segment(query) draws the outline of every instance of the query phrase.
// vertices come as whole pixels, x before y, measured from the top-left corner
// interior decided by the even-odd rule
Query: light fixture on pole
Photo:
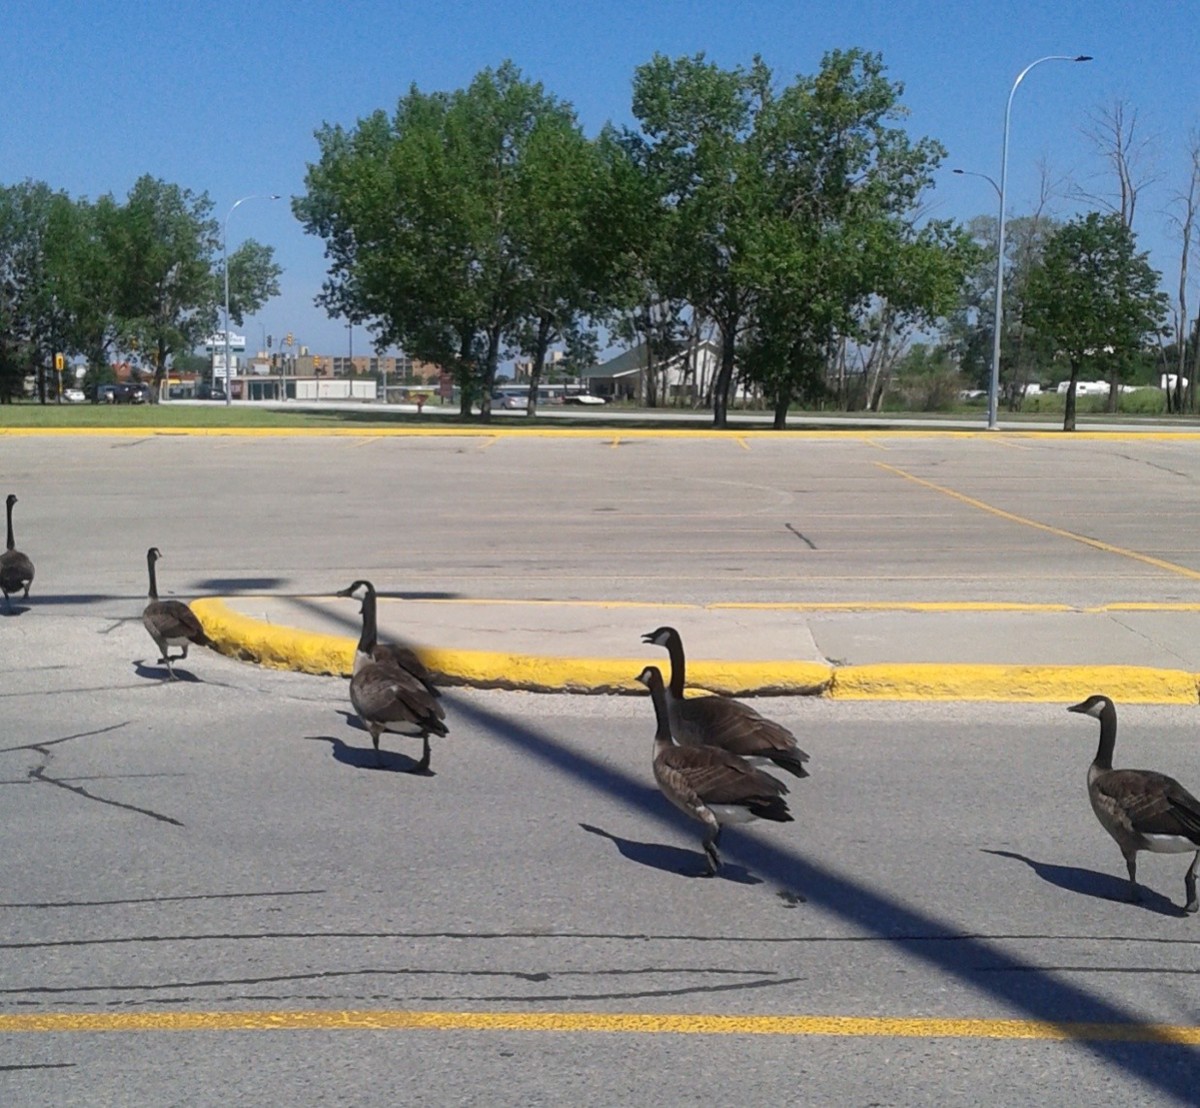
[[[993,352],[988,400],[988,430],[997,429],[997,418],[1002,322],[1005,230],[1005,209],[1007,178],[1007,163],[1011,109],[1014,95],[1025,76],[1035,67],[1047,61],[1086,62],[1093,60],[1091,55],[1053,55],[1037,59],[1019,73],[1011,88],[1006,107],[1003,136],[1001,177],[999,189],[999,226],[997,238],[997,271],[994,320]]]
[[[249,200],[257,199],[276,200],[280,199],[280,194],[259,195],[257,194],[241,198],[232,205],[224,220],[222,242],[224,281],[224,340],[225,400],[227,407],[231,405],[232,387],[232,378],[230,356],[230,298],[227,241],[228,221],[237,207]]]

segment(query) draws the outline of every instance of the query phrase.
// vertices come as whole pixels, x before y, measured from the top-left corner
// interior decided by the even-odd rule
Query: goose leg
[[[380,748],[380,732],[378,728],[371,726],[370,731],[376,755],[376,761],[377,767],[382,768],[384,764]]]
[[[424,773],[429,769],[431,751],[429,737],[427,734],[422,736],[424,746],[422,758],[413,768],[410,772],[417,773]]]
[[[1141,892],[1136,880],[1136,851],[1130,851],[1127,853],[1123,852],[1125,856],[1129,878],[1129,890],[1127,898],[1129,903],[1140,903],[1142,899]]]
[[[715,876],[721,868],[722,862],[718,847],[721,830],[720,824],[715,824],[714,829],[704,838],[703,847],[706,857],[708,869],[706,876]]]
[[[1200,864],[1200,851],[1197,851],[1190,867],[1185,877],[1185,888],[1187,899],[1184,910],[1188,913],[1195,913],[1200,910],[1200,902],[1197,897],[1197,883],[1196,879],[1198,864]]]

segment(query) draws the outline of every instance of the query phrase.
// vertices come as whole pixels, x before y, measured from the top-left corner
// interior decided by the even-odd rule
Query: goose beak
[[[652,644],[655,636],[651,633],[647,633],[642,635],[641,641],[646,644]]]
[[[334,594],[339,597],[348,597],[352,596],[352,589],[347,588],[345,589],[339,590]]]
[[[1087,701],[1066,708],[1067,711],[1073,713],[1085,713],[1087,706]]]

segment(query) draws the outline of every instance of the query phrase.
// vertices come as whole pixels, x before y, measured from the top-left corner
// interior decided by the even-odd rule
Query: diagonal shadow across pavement
[[[1063,1025],[1063,1035],[1104,1062],[1139,1079],[1149,1088],[1180,1103],[1193,1105],[1200,1076],[1200,1050],[1194,1047],[1121,1041],[1121,1029],[1147,1026],[1138,1014],[1025,962],[982,936],[964,934],[942,919],[899,902],[827,866],[745,831],[721,846],[724,856],[788,889],[801,890],[809,902],[890,943],[914,961],[922,962],[1033,1019]],[[665,825],[675,825],[674,813],[638,778],[570,749],[542,731],[471,702],[453,698],[454,711],[509,746]],[[1164,1065],[1163,1049],[1187,1052],[1184,1065]],[[1109,1025],[1105,1034],[1094,1025]]]

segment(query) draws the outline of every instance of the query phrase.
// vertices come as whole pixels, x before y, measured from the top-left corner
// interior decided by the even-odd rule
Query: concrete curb
[[[803,695],[842,699],[1060,702],[1079,701],[1099,690],[1123,703],[1200,704],[1200,674],[1152,667],[1072,665],[1046,666],[920,663],[882,664],[836,667],[820,663],[704,661],[688,661],[691,689],[729,695]],[[447,685],[546,692],[597,693],[640,693],[643,687],[634,680],[644,665],[663,663],[653,658],[548,657],[482,651],[422,649],[419,657]],[[349,676],[356,640],[258,621],[237,613],[219,598],[205,598],[191,603],[215,649],[224,654],[270,667],[320,675]]]

